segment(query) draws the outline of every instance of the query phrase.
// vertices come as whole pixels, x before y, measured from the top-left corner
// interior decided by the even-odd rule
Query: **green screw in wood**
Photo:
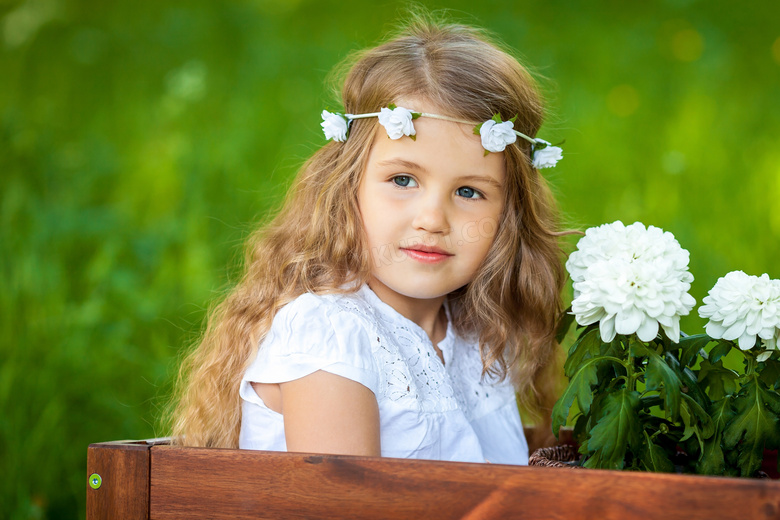
[[[89,484],[91,488],[96,489],[100,488],[102,484],[102,479],[100,475],[96,473],[93,473],[93,474],[89,476]]]

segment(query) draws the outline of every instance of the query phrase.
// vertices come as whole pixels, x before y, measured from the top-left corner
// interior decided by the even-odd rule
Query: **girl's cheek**
[[[487,216],[479,219],[469,221],[462,226],[460,240],[464,243],[475,243],[483,240],[492,243],[498,229],[498,222],[496,218],[491,216]]]

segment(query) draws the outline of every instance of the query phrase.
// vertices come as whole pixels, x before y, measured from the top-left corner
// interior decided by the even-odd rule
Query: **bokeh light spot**
[[[607,96],[607,106],[610,111],[616,115],[622,117],[626,117],[632,115],[638,108],[640,104],[640,97],[638,91],[632,86],[627,84],[623,84],[615,87],[611,90]]]
[[[668,174],[680,174],[686,169],[687,163],[685,154],[676,150],[670,150],[662,155],[662,167]]]
[[[31,40],[42,27],[57,17],[59,4],[54,0],[28,0],[15,9],[6,14],[2,22],[2,30],[5,43],[8,47],[17,47]]]
[[[700,33],[693,29],[684,29],[676,33],[672,38],[672,51],[675,58],[684,62],[692,62],[698,60],[702,55],[704,47],[704,41]]]
[[[207,72],[207,68],[205,64],[198,60],[193,60],[186,63],[179,68],[169,72],[166,78],[166,86],[168,93],[174,97],[187,101],[197,101],[203,98],[206,88]]]

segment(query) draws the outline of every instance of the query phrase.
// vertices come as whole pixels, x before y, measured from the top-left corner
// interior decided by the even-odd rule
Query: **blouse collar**
[[[426,332],[418,325],[404,316],[391,306],[380,299],[372,289],[365,283],[358,291],[372,306],[392,321],[401,323],[414,331],[426,341],[432,344]],[[451,347],[454,337],[454,329],[452,325],[451,315],[449,302],[446,297],[443,304],[447,321],[445,336],[437,345],[443,354],[446,364],[449,364],[451,357]]]

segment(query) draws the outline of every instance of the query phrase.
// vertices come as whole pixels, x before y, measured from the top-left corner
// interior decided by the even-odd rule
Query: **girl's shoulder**
[[[377,323],[372,305],[366,298],[363,289],[361,288],[354,292],[320,294],[304,293],[282,307],[274,316],[271,326],[261,344],[261,352],[265,351],[265,355],[290,356],[294,354],[312,355],[320,357],[333,355],[339,357],[371,357],[375,347],[373,339],[376,335]]]
[[[279,323],[321,325],[328,327],[336,324],[341,328],[348,327],[370,328],[375,319],[374,311],[370,302],[366,297],[364,289],[359,287],[355,292],[343,293],[328,293],[320,294],[308,292],[297,297],[281,308],[277,313],[274,319],[274,325]]]
[[[359,382],[376,393],[379,379],[379,367],[374,355],[370,325],[361,315],[352,311],[364,307],[358,294],[324,294],[304,293],[282,307],[275,315],[270,328],[260,343],[255,357],[244,376],[242,384],[250,382],[277,383],[295,380],[319,370],[324,370]]]

